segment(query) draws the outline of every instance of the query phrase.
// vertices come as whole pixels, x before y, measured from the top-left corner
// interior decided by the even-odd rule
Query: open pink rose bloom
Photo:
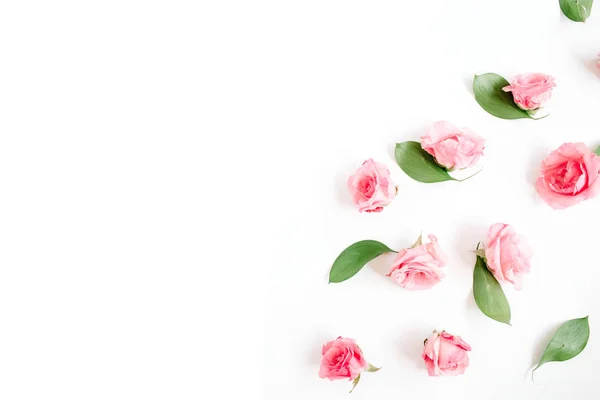
[[[347,183],[348,189],[352,197],[353,202],[358,208],[360,212],[381,212],[385,206],[391,203],[396,194],[396,188],[391,180],[389,169],[383,164],[376,162],[371,159],[367,159],[362,165],[355,174],[350,176]]]
[[[338,337],[338,338],[325,344],[322,349],[322,359],[319,374],[319,378],[326,378],[332,381],[343,379],[353,380],[367,367],[367,363],[363,356],[362,352],[353,339]]]
[[[600,157],[595,154],[583,143],[565,143],[551,153],[542,163],[540,175],[536,183],[537,192],[544,201],[556,210],[572,206],[597,195],[600,191]]]

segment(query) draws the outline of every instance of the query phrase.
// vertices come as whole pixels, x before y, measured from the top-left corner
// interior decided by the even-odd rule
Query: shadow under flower
[[[582,60],[584,66],[586,70],[594,75],[598,78],[600,78],[600,58],[596,58],[594,59],[586,59]]]
[[[351,195],[350,195],[347,184],[348,178],[354,171],[350,172],[342,173],[340,172],[336,173],[335,180],[333,187],[335,191],[335,196],[337,200],[341,205],[356,208],[352,201]]]
[[[532,360],[530,369],[535,367],[538,363],[546,347],[554,335],[561,325],[560,323],[556,323],[551,327],[546,330],[543,334],[539,335],[538,343],[536,344],[532,353]]]
[[[425,370],[426,367],[422,359],[422,355],[424,347],[424,340],[430,336],[434,328],[432,327],[430,332],[425,329],[415,329],[415,328],[404,330],[395,343],[401,356],[409,360],[414,363],[416,368]]]
[[[379,275],[380,275],[390,284],[396,285],[390,278],[386,276],[390,270],[397,253],[385,253],[376,258],[368,263],[368,266],[372,269]]]

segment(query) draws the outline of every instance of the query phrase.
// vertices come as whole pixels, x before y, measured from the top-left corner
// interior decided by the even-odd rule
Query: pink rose
[[[350,176],[347,183],[348,189],[353,199],[354,204],[358,207],[360,212],[379,212],[392,201],[396,193],[396,189],[391,180],[389,170],[385,165],[376,162],[371,159],[367,159],[354,175]]]
[[[473,132],[466,128],[457,128],[450,123],[445,121],[438,121],[428,128],[425,135],[421,137],[421,145],[424,150],[433,156],[438,164],[449,170],[461,169],[471,167],[475,165],[483,154],[484,144],[484,139]]]
[[[552,76],[547,75],[540,73],[531,73],[516,76],[513,80],[510,85],[503,88],[504,92],[512,92],[514,101],[522,110],[535,110],[543,107],[551,99],[552,90],[556,85]]]
[[[501,223],[496,223],[489,228],[488,233],[488,242],[485,251],[485,255],[488,269],[490,270],[498,281],[506,281],[512,283],[516,289],[521,289],[523,276],[530,271],[530,262],[532,255],[531,249],[516,233],[513,227],[509,225]]]
[[[332,381],[335,380],[346,379],[353,380],[367,367],[367,363],[363,356],[362,352],[353,339],[338,337],[337,339],[329,342],[322,347],[322,359],[319,372],[319,377],[328,379]]]
[[[437,243],[437,238],[433,235],[428,235],[431,243],[419,245],[411,248],[401,250],[398,254],[390,271],[387,275],[393,279],[402,287],[411,290],[420,290],[430,288],[441,281],[444,276],[442,269],[445,265],[446,257]]]
[[[597,195],[600,190],[600,181],[599,177],[600,165],[600,157],[596,155],[583,143],[565,143],[551,153],[542,163],[540,176],[536,183],[536,189],[541,198],[553,208],[558,209],[569,207]]]
[[[422,357],[426,364],[429,376],[454,376],[463,374],[470,363],[467,352],[471,351],[471,347],[458,336],[454,336],[444,331],[441,333],[434,332],[430,338],[426,340]]]

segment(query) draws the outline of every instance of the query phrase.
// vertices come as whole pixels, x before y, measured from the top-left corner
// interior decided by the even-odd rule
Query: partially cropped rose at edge
[[[430,243],[420,245],[412,248],[404,249],[398,252],[390,271],[387,275],[402,287],[411,290],[418,290],[429,289],[442,280],[445,276],[442,270],[446,263],[446,257],[437,242],[437,238],[433,235],[428,235]]]
[[[358,208],[360,212],[381,212],[385,206],[391,203],[396,194],[396,188],[391,180],[389,169],[383,164],[376,162],[371,159],[367,159],[362,165],[355,174],[350,176],[347,183],[348,189],[352,197],[353,202]]]
[[[471,350],[471,346],[466,343],[460,336],[455,336],[444,331],[440,333],[435,332],[426,340],[422,356],[427,368],[429,376],[454,376],[463,374],[469,365],[469,358],[467,352]]]
[[[560,209],[572,206],[597,195],[600,191],[600,157],[595,154],[583,143],[565,143],[551,153],[542,163],[539,177],[536,183],[536,189],[541,198],[554,209]]]
[[[512,283],[517,290],[521,289],[524,275],[530,271],[532,253],[530,248],[523,238],[516,234],[514,228],[510,225],[502,223],[496,223],[489,228],[487,236],[488,243],[485,252],[487,267],[498,281]]]
[[[474,166],[479,160],[483,154],[484,146],[484,139],[467,128],[458,128],[446,121],[438,121],[429,127],[426,131],[425,135],[421,137],[421,145],[424,150],[433,156],[438,164],[451,171],[458,169],[462,169]]]
[[[552,76],[541,73],[529,73],[516,76],[512,81],[510,85],[503,88],[504,92],[512,92],[513,99],[519,108],[527,111],[536,110],[545,106],[550,99],[552,94],[552,90],[556,85]]]

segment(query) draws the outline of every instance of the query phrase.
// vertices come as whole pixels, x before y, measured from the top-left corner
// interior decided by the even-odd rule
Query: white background
[[[554,211],[538,199],[533,186],[541,160],[564,141],[582,141],[594,148],[600,144],[599,119],[600,77],[593,64],[600,47],[600,7],[586,24],[572,23],[562,16],[556,0],[373,1],[2,1],[0,15],[0,399],[218,399],[222,398],[301,399],[347,399],[351,383],[320,380],[317,375],[322,344],[340,335],[357,339],[369,361],[383,369],[364,376],[352,399],[590,399],[598,397],[597,366],[600,361],[598,236],[600,198],[563,211]],[[534,252],[533,268],[521,292],[505,287],[513,311],[512,328],[483,317],[471,298],[473,250],[494,222],[508,222],[529,239]],[[483,172],[473,180],[427,185],[410,180],[394,163],[394,143],[419,138],[427,124],[442,119],[471,128],[487,139]],[[341,250],[357,240],[373,238],[397,249],[411,245],[421,230],[435,233],[450,259],[445,280],[429,292],[408,292],[384,277],[390,258],[383,257],[343,284],[327,285],[328,268]],[[506,77],[528,71],[555,75],[557,83],[548,118],[538,121],[496,119],[478,108],[470,89],[474,73],[496,72]],[[381,214],[360,214],[350,205],[344,182],[369,157],[387,164],[400,190],[396,200]],[[434,328],[461,335],[473,347],[470,366],[463,377],[429,378],[420,357],[423,341]],[[585,352],[569,362],[544,365],[536,374],[536,386],[528,373],[556,328],[565,320],[590,314],[592,334]]]

